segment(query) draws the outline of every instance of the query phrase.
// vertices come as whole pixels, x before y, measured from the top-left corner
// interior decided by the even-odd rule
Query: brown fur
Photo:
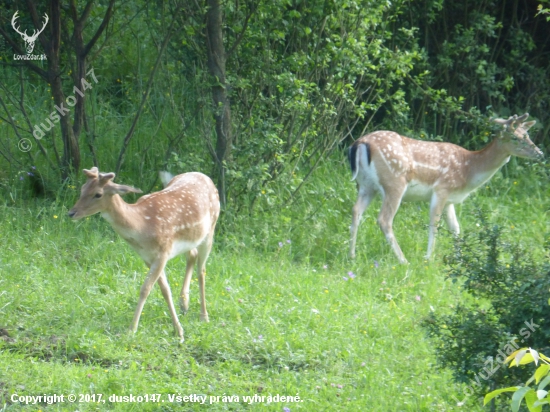
[[[183,342],[183,330],[177,316],[164,270],[167,261],[180,254],[185,253],[187,258],[186,272],[180,296],[180,306],[185,313],[188,309],[189,287],[195,261],[198,257],[199,286],[201,297],[201,320],[208,321],[205,298],[205,263],[211,250],[215,228],[220,209],[218,193],[211,179],[200,173],[187,173],[174,177],[163,190],[142,197],[134,204],[127,204],[120,196],[130,192],[141,193],[139,189],[114,183],[114,173],[100,173],[95,167],[90,170],[83,170],[88,180],[82,187],[80,199],[69,212],[70,218],[79,219],[100,212],[118,234],[125,239],[142,258],[150,270],[140,292],[140,297],[130,329],[135,333],[143,307],[153,285],[157,281],[168,305],[175,330]]]
[[[357,231],[361,215],[377,193],[381,193],[383,200],[378,222],[388,241],[401,263],[407,262],[393,234],[392,223],[401,201],[429,201],[431,205],[430,210],[430,233],[427,256],[431,257],[435,244],[435,234],[440,217],[445,209],[449,228],[455,233],[459,234],[459,227],[454,209],[454,203],[460,203],[473,191],[491,178],[496,171],[509,160],[511,155],[530,158],[542,157],[542,153],[529,138],[527,131],[535,122],[522,122],[529,116],[526,114],[520,117],[514,116],[507,120],[499,119],[494,120],[505,128],[484,150],[470,151],[451,143],[429,142],[412,139],[390,131],[377,131],[358,139],[350,149],[350,161],[357,163],[352,165],[353,179],[357,178],[358,192],[358,199],[353,209],[350,246],[350,256],[354,258]]]

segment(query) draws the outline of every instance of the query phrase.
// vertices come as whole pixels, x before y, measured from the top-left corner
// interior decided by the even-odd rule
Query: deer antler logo
[[[47,14],[44,15],[44,23],[41,29],[37,31],[38,30],[33,30],[33,34],[31,36],[27,35],[26,30],[22,33],[16,25],[16,21],[18,17],[18,11],[16,11],[12,19],[11,23],[13,28],[17,33],[21,35],[26,45],[27,54],[31,54],[34,48],[35,42],[37,40],[38,36],[45,28],[49,20]]]

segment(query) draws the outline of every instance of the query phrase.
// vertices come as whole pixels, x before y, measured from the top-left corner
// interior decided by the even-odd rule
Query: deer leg
[[[206,273],[205,264],[211,250],[213,238],[213,231],[207,238],[203,244],[198,247],[198,275],[200,298],[201,311],[200,316],[200,320],[205,322],[209,322],[209,318],[206,307],[205,290],[205,283]]]
[[[445,216],[447,225],[450,231],[455,235],[459,235],[460,231],[460,229],[458,221],[456,215],[455,209],[453,204],[448,204],[445,209]]]
[[[163,272],[166,263],[166,259],[159,259],[150,265],[150,269],[148,274],[140,290],[140,295],[139,299],[134,315],[130,328],[131,333],[136,333],[138,326],[140,317],[147,298],[153,286]]]
[[[403,253],[394,235],[393,228],[393,220],[401,202],[405,187],[401,188],[394,187],[394,190],[384,193],[384,198],[378,219],[378,223],[387,240],[401,264],[407,264],[408,262]]]
[[[352,221],[350,229],[350,256],[352,259],[355,258],[356,241],[358,229],[362,215],[372,200],[375,194],[375,192],[371,187],[363,189],[361,186],[358,192],[358,197],[356,202],[352,209]]]
[[[179,299],[179,303],[181,311],[185,314],[189,308],[189,294],[190,284],[192,277],[194,267],[196,260],[198,254],[197,249],[193,249],[186,253],[186,260],[187,260],[184,280],[180,294]]]
[[[180,343],[184,341],[183,329],[179,321],[174,305],[172,298],[171,291],[166,276],[166,275],[164,270],[158,279],[158,283],[161,290],[163,296],[168,306],[170,314],[176,334],[180,337]]]
[[[430,218],[429,235],[428,248],[426,256],[427,259],[430,259],[433,253],[435,246],[435,239],[437,232],[437,227],[441,217],[446,201],[446,197],[434,193],[431,200],[430,207]],[[454,206],[453,208],[453,215],[454,213]],[[456,214],[455,219],[456,221]]]

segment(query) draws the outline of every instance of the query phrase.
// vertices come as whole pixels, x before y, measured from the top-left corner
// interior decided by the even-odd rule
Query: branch
[[[75,12],[75,16],[78,20],[77,20],[79,25],[83,25],[88,18],[92,8],[93,4],[93,0],[90,0],[86,5],[84,10],[79,20]],[[71,3],[71,8],[75,7],[74,8],[76,12],[76,5],[74,1],[74,0]]]
[[[38,29],[40,25],[39,23],[40,19],[34,3],[36,3],[31,0],[27,0],[27,4],[33,23],[34,27]],[[38,38],[40,42],[46,51],[47,51],[47,42],[45,38],[45,36],[39,36]]]
[[[227,58],[231,56],[238,46],[243,39],[250,19],[257,9],[257,7],[250,6],[250,13],[246,16],[244,24],[242,29],[234,43],[226,54]]]
[[[92,38],[86,45],[83,50],[84,56],[87,56],[105,29],[108,25],[114,11],[115,0],[110,0],[109,6],[101,24]]]
[[[115,170],[115,174],[118,175],[123,162],[125,152],[134,132],[138,121],[142,112],[151,89],[155,74],[160,64],[163,53],[166,48],[173,33],[173,29],[176,20],[176,16],[173,16],[172,20],[162,44],[154,67],[150,74],[147,86],[142,98],[141,102],[130,129],[124,139],[122,147],[120,151]]]
[[[25,91],[23,75],[23,71],[20,69],[20,82],[21,86],[20,91],[19,105],[20,109],[23,114],[29,128],[30,133],[33,133],[33,126],[27,113],[24,105]],[[33,135],[36,143],[49,164],[52,170],[56,170],[56,168],[49,158],[46,150],[39,139],[38,139]]]

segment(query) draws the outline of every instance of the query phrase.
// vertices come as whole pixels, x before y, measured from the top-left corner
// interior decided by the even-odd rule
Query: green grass
[[[183,410],[217,410],[308,411],[457,411],[456,400],[463,399],[462,387],[452,382],[450,371],[437,369],[434,352],[419,323],[430,310],[445,311],[463,299],[458,287],[445,279],[445,267],[442,257],[452,249],[452,238],[441,230],[433,263],[423,259],[427,245],[427,205],[404,204],[395,219],[395,233],[411,265],[400,267],[375,223],[380,201],[373,202],[360,228],[356,261],[348,260],[348,230],[355,191],[343,162],[333,159],[326,162],[294,203],[273,207],[274,198],[262,198],[254,215],[225,213],[207,268],[207,304],[211,322],[200,323],[197,280],[192,282],[190,312],[181,318],[186,343],[179,345],[159,289],[155,287],[146,304],[136,335],[127,334],[146,268],[137,256],[98,215],[74,223],[65,217],[79,190],[67,188],[55,202],[6,202],[0,209],[0,330],[0,410],[87,411],[98,410],[159,411],[182,410],[181,403],[169,403],[169,395],[207,394],[206,404],[186,403]],[[476,230],[474,212],[480,207],[489,212],[489,219],[510,229],[530,247],[542,244],[547,228],[548,195],[546,185],[526,175],[508,179],[500,175],[456,209],[463,231]],[[102,394],[107,403],[61,403],[24,406],[10,401],[12,395],[71,394]],[[112,395],[162,394],[163,403],[114,403],[107,399]],[[168,263],[167,273],[174,295],[181,285],[185,261],[179,257]],[[300,402],[245,403],[242,396],[299,396]],[[469,411],[483,411],[479,399],[467,399]],[[223,396],[239,396],[240,402],[223,402]],[[219,401],[209,404],[209,396],[220,396]],[[352,281],[347,277],[350,270],[357,275]],[[272,197],[284,196],[284,188]]]

